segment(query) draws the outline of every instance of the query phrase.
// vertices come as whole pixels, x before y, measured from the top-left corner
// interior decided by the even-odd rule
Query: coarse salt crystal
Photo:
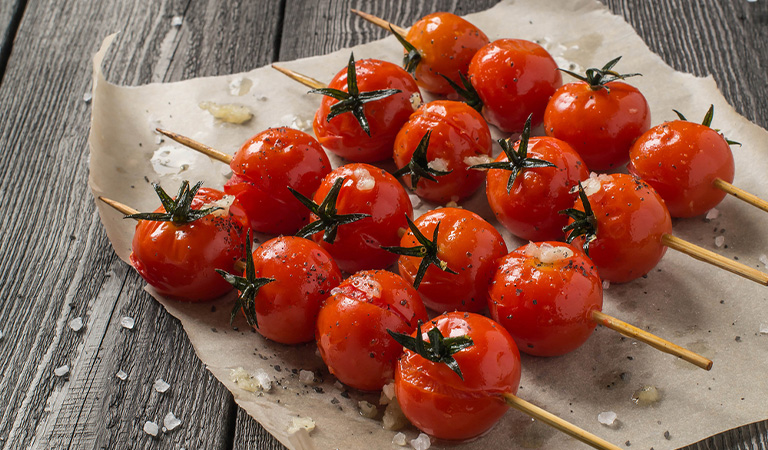
[[[159,431],[159,425],[154,422],[150,421],[146,421],[143,426],[143,431],[147,434],[151,436],[157,436]]]
[[[759,333],[762,334],[768,334],[768,323],[761,323],[759,327]]]
[[[445,172],[449,170],[448,161],[439,157],[428,162],[428,168],[436,171]]]
[[[253,114],[247,106],[235,104],[218,104],[210,101],[200,102],[198,107],[207,111],[215,118],[224,122],[235,124],[242,124],[251,120],[253,116]]]
[[[390,401],[385,410],[382,420],[383,428],[388,430],[395,431],[399,430],[408,425],[408,420],[403,413],[397,401]]]
[[[464,165],[471,166],[481,164],[486,164],[492,162],[493,160],[489,155],[482,154],[478,155],[470,156],[464,158]]]
[[[240,77],[242,78],[237,78],[231,81],[229,85],[229,91],[230,95],[237,96],[241,96],[247,94],[250,90],[253,84],[252,79]]]
[[[387,399],[390,400],[394,399],[395,393],[395,386],[394,381],[383,386],[382,391],[383,396]]]
[[[541,243],[541,245],[537,245],[536,243],[531,242],[525,247],[524,252],[526,255],[537,259],[543,263],[547,264],[551,264],[560,260],[569,258],[573,256],[573,251],[566,247],[558,246],[556,247],[548,243]]]
[[[610,288],[610,281],[606,280],[603,280],[602,282],[602,286],[603,290],[606,290]]]
[[[83,321],[81,317],[79,317],[72,319],[69,323],[69,328],[76,332],[80,331],[83,327]]]
[[[270,391],[272,387],[272,383],[271,378],[264,369],[258,369],[254,374],[255,379],[256,379],[261,387],[263,391]]]
[[[373,178],[368,170],[362,167],[358,167],[352,172],[357,179],[356,188],[361,191],[369,191],[374,188],[376,183],[374,178]]]
[[[183,23],[183,18],[180,16],[174,16],[171,21],[171,25],[174,27],[180,27]]]
[[[70,370],[69,366],[65,364],[61,366],[54,369],[54,375],[58,377],[62,377],[68,374]]]
[[[115,376],[119,379],[124,381],[125,380],[127,379],[128,375],[128,374],[121,369],[121,370],[118,371]]]
[[[314,384],[315,380],[315,375],[313,371],[305,370],[300,370],[299,375],[299,379],[302,383],[307,384]]]
[[[705,219],[710,220],[716,219],[720,216],[720,212],[717,208],[713,208],[707,212],[705,218]]]
[[[424,433],[420,433],[417,438],[410,441],[411,446],[416,450],[428,450],[431,446],[431,440],[428,435]]]
[[[608,426],[612,426],[616,420],[617,419],[617,415],[615,412],[611,411],[606,411],[608,412],[602,412],[598,414],[598,421],[602,424]]]
[[[83,101],[87,104],[91,102],[92,98],[92,94],[89,92],[88,92],[83,95]]]
[[[363,400],[358,402],[359,411],[361,416],[369,418],[374,418],[378,414],[378,410],[376,406],[367,401]]]
[[[412,194],[408,194],[410,200],[413,208],[415,209],[420,207],[423,205],[423,201],[418,195]]]
[[[716,237],[715,238],[714,242],[716,247],[721,248],[719,247],[723,247],[725,239],[725,237],[721,235]]]
[[[592,172],[587,180],[583,181],[582,184],[583,189],[586,196],[589,196],[597,192],[601,189],[602,182],[607,181],[611,179],[609,175],[599,174],[599,175],[594,172]],[[578,186],[575,186],[572,190],[572,192],[578,192]]]
[[[399,432],[394,435],[394,436],[392,440],[392,443],[399,446],[405,446],[407,445],[407,441],[405,433]]]
[[[154,390],[160,393],[164,393],[170,388],[170,384],[164,381],[162,378],[157,378],[159,379],[156,379],[153,385]]]
[[[761,254],[758,259],[764,266],[768,268],[768,255],[764,254]]]
[[[291,434],[295,433],[302,429],[306,430],[308,432],[312,432],[315,428],[315,422],[311,418],[307,417],[298,417],[293,419],[291,425],[288,429],[288,433]]]
[[[134,328],[135,324],[135,320],[132,317],[126,316],[120,320],[120,324],[122,327],[130,330]]]
[[[168,412],[164,418],[163,421],[164,428],[168,431],[172,431],[173,430],[182,424],[181,420],[176,417],[172,412]]]

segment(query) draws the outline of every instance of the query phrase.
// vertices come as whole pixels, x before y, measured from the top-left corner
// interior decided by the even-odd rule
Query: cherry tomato
[[[567,224],[568,218],[558,212],[573,205],[577,195],[571,191],[581,180],[585,180],[589,175],[586,166],[580,156],[566,142],[550,137],[536,137],[528,139],[527,156],[552,163],[556,167],[540,167],[523,169],[516,177],[511,189],[507,190],[510,171],[502,169],[490,169],[487,173],[486,195],[490,206],[499,222],[513,234],[525,240],[537,241],[551,239],[560,239],[563,235],[562,228]],[[497,162],[510,160],[503,151],[497,158]],[[519,150],[520,140],[514,144],[514,150]]]
[[[427,340],[427,330],[435,326],[445,338],[466,335],[472,339],[473,345],[452,355],[463,373],[463,379],[444,363],[436,363],[406,349],[398,364],[395,377],[395,393],[403,413],[417,427],[427,433],[441,439],[462,440],[478,436],[491,428],[509,408],[500,395],[504,393],[517,393],[521,372],[519,352],[511,336],[502,326],[483,316],[471,313],[451,312],[435,318],[422,330],[424,340]]]
[[[681,120],[677,120],[656,126],[641,136],[631,148],[628,169],[631,173],[641,178],[653,187],[665,201],[670,213],[674,217],[691,217],[703,214],[720,203],[727,193],[714,187],[713,182],[717,177],[731,184],[734,177],[734,161],[729,145],[723,136],[708,126]]]
[[[355,116],[350,112],[337,115],[329,121],[327,117],[338,100],[328,96],[324,96],[313,123],[314,132],[322,146],[339,156],[355,162],[374,162],[391,158],[395,136],[414,110],[414,104],[421,104],[421,97],[418,87],[410,74],[395,64],[378,60],[369,59],[355,62],[355,70],[359,92],[366,92],[387,89],[398,89],[400,92],[381,99],[365,103],[363,107],[370,129],[370,134],[365,132]],[[348,92],[347,68],[337,74],[329,84],[329,88]]]
[[[326,251],[312,241],[300,237],[287,236],[272,239],[264,243],[252,253],[256,277],[274,280],[260,287],[254,299],[257,322],[256,330],[266,338],[285,344],[297,344],[314,340],[316,322],[322,302],[342,280],[341,274],[337,265]]]
[[[458,201],[469,196],[479,187],[483,180],[482,172],[468,168],[472,165],[489,160],[492,149],[492,142],[488,125],[480,114],[465,103],[453,101],[434,101],[424,105],[414,112],[397,135],[394,145],[394,159],[397,166],[402,169],[420,162],[413,156],[426,133],[429,132],[429,145],[423,162],[428,162],[427,167],[408,168],[411,174],[420,169],[430,173],[436,181],[423,177],[417,177],[416,194],[425,199],[436,202]],[[406,185],[412,188],[412,175],[406,173],[403,179]]]
[[[518,248],[500,260],[498,268],[490,284],[488,301],[491,318],[501,324],[512,336],[522,352],[540,356],[555,356],[565,354],[579,347],[590,337],[597,324],[592,318],[592,311],[602,309],[602,283],[592,262],[580,251],[566,243],[552,242],[532,243]]]
[[[663,201],[656,191],[643,181],[627,174],[613,174],[591,177],[585,184],[589,203],[594,214],[596,237],[588,246],[589,256],[597,267],[601,278],[613,282],[627,282],[646,274],[657,265],[667,248],[662,242],[663,235],[671,233],[672,228],[670,215]],[[575,210],[585,211],[580,197],[575,204]],[[574,240],[575,245],[584,246],[585,237],[581,236]]]
[[[223,208],[191,222],[178,224],[171,221],[139,220],[134,235],[130,257],[131,263],[144,280],[160,294],[181,301],[200,302],[214,299],[231,290],[231,286],[216,273],[215,269],[233,272],[235,264],[244,254],[247,219],[244,211],[235,198],[211,188],[193,189],[177,197],[189,194],[194,196],[190,204],[193,210],[201,210],[213,207]],[[168,212],[162,205],[154,212],[159,214]]]
[[[359,272],[344,281],[334,290],[321,308],[317,323],[316,339],[321,356],[330,370],[341,382],[360,390],[379,390],[394,377],[396,362],[402,351],[401,346],[388,334],[387,330],[409,334],[416,330],[417,321],[428,321],[426,310],[417,291],[398,275],[381,270]]]
[[[335,238],[332,243],[325,241],[323,232],[314,233],[311,238],[329,252],[343,271],[353,273],[361,270],[386,268],[394,263],[397,257],[380,247],[395,245],[400,241],[400,235],[407,226],[407,218],[413,216],[413,209],[407,193],[400,183],[390,174],[383,170],[370,165],[357,163],[344,165],[336,169],[324,178],[313,199],[320,205],[328,195],[337,179],[344,178],[335,205],[337,214],[366,214],[370,216],[356,221],[338,226]],[[312,214],[311,222],[317,221],[319,216]]]
[[[517,132],[521,131],[528,115],[533,114],[533,127],[541,123],[548,100],[563,81],[554,59],[544,48],[533,42],[517,39],[500,39],[485,46],[477,52],[470,63],[469,72],[470,81],[483,104],[483,114],[489,122],[505,132]]]
[[[437,312],[457,310],[475,312],[482,310],[486,305],[487,289],[488,282],[492,276],[498,259],[507,253],[506,244],[497,230],[480,216],[470,211],[459,208],[442,208],[425,213],[413,223],[422,235],[428,239],[433,239],[435,229],[439,227],[437,236],[433,243],[436,249],[434,256],[455,274],[444,270],[431,263],[417,287],[427,307]],[[402,255],[398,261],[399,273],[412,284],[416,281],[420,267],[431,255],[422,257]],[[421,244],[414,232],[410,231],[401,238],[400,244],[401,248],[417,247]]]
[[[268,129],[252,137],[236,152],[230,165],[234,174],[224,187],[225,192],[236,197],[248,214],[251,228],[256,231],[271,234],[292,234],[308,222],[309,212],[291,193],[285,186],[289,186],[307,196],[311,196],[319,186],[321,179],[331,171],[331,165],[322,147],[312,136],[297,130],[283,127]]]
[[[448,12],[437,12],[426,16],[414,23],[409,30],[405,38],[419,52],[419,61],[413,73],[418,85],[428,91],[438,94],[449,94],[454,93],[453,87],[440,75],[448,77],[456,83],[460,84],[459,72],[466,76],[471,59],[477,51],[489,42],[487,36],[473,24],[460,17]]]

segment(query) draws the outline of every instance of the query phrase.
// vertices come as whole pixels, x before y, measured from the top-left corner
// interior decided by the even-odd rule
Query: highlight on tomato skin
[[[603,301],[602,283],[593,262],[578,249],[566,243],[550,241],[528,244],[517,248],[499,261],[499,265],[489,285],[488,300],[490,316],[509,332],[522,352],[539,356],[556,356],[565,354],[579,348],[591,335],[597,325],[591,315],[594,310],[601,310]]]
[[[291,128],[281,127],[267,129],[250,138],[235,154],[230,165],[233,175],[224,186],[225,193],[236,197],[246,210],[251,228],[256,231],[269,234],[293,234],[309,221],[309,211],[287,190],[288,186],[309,197],[317,190],[323,177],[331,171],[331,165],[322,147],[313,137],[306,133]]]
[[[387,330],[409,334],[415,331],[418,320],[425,323],[428,319],[426,310],[417,291],[398,275],[384,270],[361,271],[349,277],[331,291],[331,296],[324,301],[317,320],[316,339],[320,354],[332,374],[347,386],[366,391],[379,390],[393,379],[397,360],[402,352],[402,347],[388,334]]]
[[[248,222],[244,211],[235,198],[210,188],[199,188],[190,206],[197,210],[220,205],[224,210],[216,211],[192,222],[180,225],[165,221],[139,220],[136,226],[130,257],[131,264],[148,284],[162,295],[179,301],[200,302],[212,300],[230,291],[232,287],[216,273],[215,269],[234,271],[235,264],[244,253]],[[165,208],[161,206],[154,212],[165,213]]]
[[[445,364],[432,362],[406,349],[398,362],[395,378],[395,393],[403,413],[419,429],[435,437],[450,440],[465,440],[481,435],[490,429],[509,408],[500,395],[506,392],[516,394],[521,374],[520,355],[513,339],[503,327],[490,319],[478,314],[458,312],[450,312],[435,318],[422,327],[423,338],[428,341],[427,332],[435,325],[445,337],[468,335],[474,344],[452,355],[463,373],[463,380]]]

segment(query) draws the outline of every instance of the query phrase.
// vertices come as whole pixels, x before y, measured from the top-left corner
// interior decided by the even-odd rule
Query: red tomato
[[[631,148],[628,169],[631,173],[641,178],[653,187],[664,200],[672,217],[691,217],[703,214],[720,203],[727,193],[714,187],[713,182],[717,177],[731,184],[734,177],[734,160],[729,145],[721,134],[707,126],[681,120],[677,120],[656,126],[641,136]]]
[[[657,265],[667,248],[662,242],[662,236],[671,232],[672,228],[670,215],[661,197],[646,182],[626,174],[612,174],[591,178],[585,184],[585,191],[591,190],[589,184],[594,184],[595,192],[588,195],[588,200],[593,211],[597,230],[596,239],[589,244],[589,256],[595,264],[602,279],[614,282],[627,282],[646,274]],[[586,239],[582,236],[573,241],[575,245],[583,246]],[[575,209],[585,211],[581,199],[577,199]]]
[[[344,281],[334,290],[321,308],[317,323],[316,339],[321,356],[331,372],[343,383],[360,390],[379,390],[394,377],[396,362],[403,348],[388,334],[387,330],[408,334],[416,330],[417,321],[428,321],[426,310],[417,291],[398,275],[382,270],[358,272]]]
[[[497,260],[508,252],[506,244],[497,230],[480,216],[470,211],[459,208],[442,208],[425,213],[414,222],[419,231],[428,239],[432,239],[435,229],[440,225],[436,241],[437,247],[437,258],[445,263],[447,268],[457,273],[446,272],[433,265],[429,266],[417,289],[422,296],[426,306],[438,312],[458,310],[476,312],[482,310],[486,305],[487,285],[496,267]],[[420,257],[402,255],[398,261],[399,273],[410,282],[414,282],[424,258]],[[419,242],[412,230],[400,239],[400,247],[405,248],[420,246]]]
[[[500,39],[481,48],[472,59],[469,69],[469,76],[472,85],[477,92],[483,104],[483,114],[489,122],[505,132],[520,132],[529,114],[533,114],[533,127],[541,123],[548,100],[563,81],[554,59],[544,48],[533,42],[517,39]]]
[[[472,313],[452,312],[435,318],[422,329],[423,338],[427,341],[427,331],[435,325],[445,337],[468,335],[475,344],[452,355],[463,373],[463,380],[445,364],[432,362],[406,349],[398,363],[395,379],[395,394],[405,416],[417,427],[427,433],[441,439],[462,440],[478,436],[492,427],[508,408],[500,395],[504,393],[517,393],[521,372],[519,352],[513,340],[504,328],[486,317]]]
[[[527,157],[552,162],[556,167],[526,168],[517,175],[510,191],[506,191],[511,171],[502,169],[490,169],[487,173],[486,195],[490,206],[498,220],[513,234],[523,239],[534,241],[560,239],[563,235],[562,228],[568,223],[568,218],[558,212],[572,206],[577,194],[570,192],[581,180],[585,180],[589,175],[586,166],[580,156],[564,141],[548,137],[535,137],[528,140]],[[497,158],[497,162],[510,160],[503,151]],[[520,141],[514,145],[515,151],[519,149]]]
[[[314,340],[316,322],[322,302],[342,280],[341,274],[337,265],[326,251],[310,240],[291,236],[274,238],[264,243],[253,252],[254,267],[256,277],[274,279],[259,289],[255,297],[255,307],[257,322],[256,330],[266,338],[285,344],[297,344]]]
[[[191,203],[191,209],[198,210],[219,206],[224,208],[188,223],[179,224],[169,221],[139,220],[134,235],[130,260],[133,266],[146,282],[161,294],[176,300],[196,302],[211,300],[228,292],[232,287],[214,269],[233,272],[235,264],[244,254],[247,219],[243,209],[234,197],[225,197],[224,193],[214,189],[200,188]],[[166,209],[162,205],[154,213],[165,213]]]
[[[395,136],[414,110],[414,104],[421,104],[421,96],[417,85],[411,76],[397,65],[384,61],[368,59],[355,62],[358,89],[361,93],[385,89],[397,89],[401,92],[364,104],[364,113],[370,125],[370,135],[365,132],[352,113],[343,113],[327,121],[332,106],[339,101],[325,95],[315,116],[313,124],[314,132],[322,146],[339,156],[355,162],[371,162],[384,160],[391,157]],[[329,84],[329,88],[348,92],[347,75],[347,67],[338,73]]]
[[[587,82],[578,81],[564,85],[556,91],[549,101],[544,114],[544,124],[546,134],[566,141],[582,156],[590,170],[605,171],[622,167],[629,159],[629,149],[633,142],[650,127],[650,110],[646,99],[638,89],[621,81],[612,81],[606,84],[606,88],[593,89]]]
[[[323,149],[313,137],[303,132],[289,128],[281,127],[268,129],[252,137],[236,152],[230,165],[234,174],[224,187],[225,192],[236,197],[248,214],[251,228],[256,231],[271,234],[292,234],[308,222],[310,212],[291,194],[286,185],[307,196],[311,196],[317,189],[323,177],[331,171],[331,165]]]
[[[460,85],[459,73],[466,76],[471,59],[477,51],[489,42],[487,36],[473,24],[460,17],[448,12],[437,12],[424,17],[413,24],[404,38],[415,47],[421,57],[413,74],[419,86],[428,91],[439,94],[449,94],[454,93],[453,87],[440,75],[444,75]]]
[[[522,352],[540,356],[555,356],[565,354],[581,346],[591,335],[597,324],[592,318],[592,311],[602,309],[602,283],[592,262],[582,253],[568,244],[552,241],[522,246],[501,259],[489,288],[488,300],[491,317],[503,326],[512,336]]]
[[[429,166],[420,168],[428,171],[432,169],[443,172],[451,172],[444,175],[434,175],[435,181],[422,177],[418,180],[415,191],[417,195],[427,200],[442,203],[459,200],[468,197],[479,187],[483,180],[483,173],[468,167],[491,158],[492,144],[489,128],[482,116],[476,111],[465,103],[452,101],[434,101],[421,106],[410,118],[397,135],[394,145],[394,159],[399,169],[417,163],[414,153],[425,134],[430,131],[429,144],[425,159]],[[403,178],[406,185],[412,188],[411,175],[406,173]]]
[[[371,216],[357,221],[339,226],[333,243],[325,242],[322,232],[315,233],[312,237],[316,242],[330,253],[343,271],[353,273],[361,270],[386,268],[395,262],[396,256],[382,249],[381,246],[395,245],[400,241],[399,235],[407,226],[406,216],[411,217],[414,213],[407,193],[400,183],[390,174],[383,170],[367,164],[349,164],[337,168],[324,178],[314,197],[314,201],[318,204],[322,203],[338,178],[344,178],[336,203],[337,214],[350,214],[363,213]],[[313,214],[310,221],[315,221],[319,218]]]

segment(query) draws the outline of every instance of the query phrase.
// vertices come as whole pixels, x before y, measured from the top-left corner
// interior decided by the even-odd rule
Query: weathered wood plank
[[[23,13],[26,0],[7,0],[0,3],[0,81],[2,77],[9,56],[12,48],[13,40],[18,24]]]

